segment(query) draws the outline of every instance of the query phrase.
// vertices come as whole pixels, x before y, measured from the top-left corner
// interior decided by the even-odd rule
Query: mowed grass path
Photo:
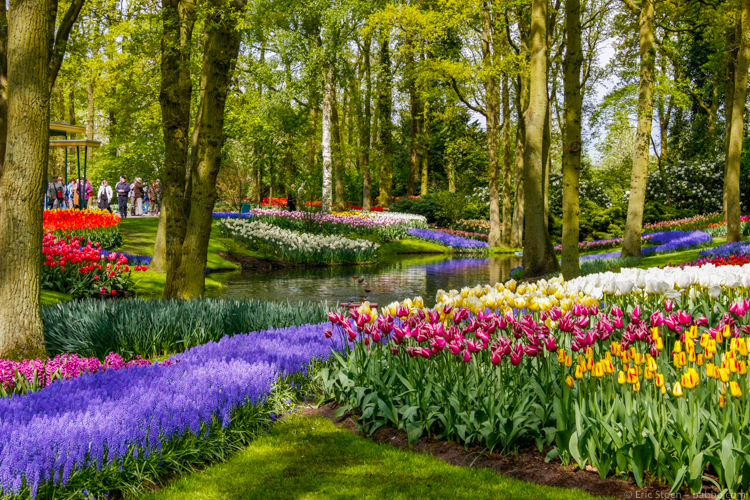
[[[596,498],[579,490],[542,486],[501,476],[488,469],[473,469],[451,465],[431,456],[375,443],[334,426],[328,419],[292,415],[277,423],[268,435],[264,435],[227,461],[181,478],[163,489],[143,496],[147,500],[192,500],[299,499],[313,500],[322,499],[504,499],[525,500],[548,499],[571,500],[592,500]]]

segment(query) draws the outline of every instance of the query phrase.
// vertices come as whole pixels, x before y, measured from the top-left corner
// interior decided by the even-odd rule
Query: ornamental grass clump
[[[296,263],[355,263],[371,261],[375,258],[375,253],[379,245],[370,241],[359,239],[351,239],[335,235],[325,236],[281,228],[258,220],[220,219],[218,223],[222,233],[247,244],[256,249],[275,255],[284,260]]]
[[[62,302],[42,308],[45,340],[49,354],[75,353],[104,360],[109,353],[116,352],[128,359],[138,356],[153,358],[180,352],[195,346],[243,332],[319,323],[325,321],[328,305],[324,302],[299,303],[201,298],[190,300],[128,299],[123,301],[86,300]]]
[[[750,488],[750,456],[742,451],[750,441],[748,364],[750,353],[750,301],[729,292],[720,299],[683,294],[673,302],[657,293],[616,298],[619,304],[579,303],[556,298],[574,292],[557,282],[554,294],[548,294],[549,281],[536,285],[544,297],[523,297],[509,290],[517,285],[503,286],[502,304],[475,298],[467,308],[440,300],[434,309],[412,301],[392,304],[380,312],[366,305],[350,309],[349,315],[330,313],[331,327],[324,335],[354,342],[346,357],[336,354],[336,366],[319,372],[327,395],[342,403],[341,413],[356,408],[365,433],[387,424],[405,430],[411,443],[424,434],[506,453],[521,446],[534,445],[540,450],[552,445],[549,457],[584,468],[590,464],[602,476],[631,474],[640,487],[650,479],[671,484],[673,494],[684,485],[696,494],[708,480],[733,496]],[[464,301],[471,296],[462,292],[454,295]]]
[[[253,437],[269,428],[275,415],[286,412],[294,402],[291,388],[301,381],[311,363],[329,358],[332,349],[343,348],[340,340],[324,338],[324,325],[306,325],[282,329],[272,329],[231,337],[199,346],[172,358],[169,366],[150,365],[126,370],[110,370],[51,384],[42,390],[22,396],[0,399],[0,488],[3,496],[19,498],[81,498],[85,495],[102,498],[113,491],[136,496],[152,483],[159,484],[168,477],[190,472],[211,462],[220,461],[245,446]]]

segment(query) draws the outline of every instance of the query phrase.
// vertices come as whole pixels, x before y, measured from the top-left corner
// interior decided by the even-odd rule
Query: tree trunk
[[[19,360],[25,358],[45,357],[46,353],[41,315],[40,296],[42,265],[42,218],[48,148],[50,107],[49,65],[51,48],[49,41],[53,34],[50,24],[51,1],[47,0],[31,2],[12,0],[10,4],[11,18],[8,28],[8,77],[7,86],[9,98],[7,109],[8,131],[4,165],[0,169],[0,293],[0,358]]]
[[[430,104],[429,100],[423,103],[423,117],[421,121],[421,136],[422,140],[421,149],[421,171],[420,178],[421,182],[420,189],[420,196],[425,196],[428,194],[429,174],[429,160],[430,122],[430,114],[429,116]]]
[[[6,5],[6,1],[0,2],[0,175],[2,174],[2,170],[5,157],[7,133],[8,92],[8,23]]]
[[[88,141],[94,139],[95,104],[94,87],[95,84],[93,77],[87,81],[87,136]],[[91,160],[93,152],[93,148],[88,148],[88,160]]]
[[[408,58],[409,63],[407,69],[409,73],[408,78],[408,86],[410,102],[410,142],[411,146],[409,167],[407,185],[407,196],[414,196],[414,186],[421,163],[421,117],[420,100],[417,91],[414,73],[416,71],[413,50],[410,45],[410,52]]]
[[[510,132],[510,98],[509,79],[507,73],[503,73],[502,86],[502,98],[503,120],[502,126],[503,140],[503,196],[502,219],[502,238],[501,242],[502,246],[510,246],[512,225],[511,220],[512,206],[511,187],[512,179],[512,167],[510,159],[510,143],[511,139]]]
[[[655,13],[653,0],[642,0],[642,4],[639,17],[640,33],[640,79],[638,121],[633,157],[630,193],[622,253],[622,257],[635,256],[641,257],[641,239],[643,215],[647,183],[650,141],[653,116],[653,100],[655,61],[654,30],[653,26]]]
[[[332,81],[333,75],[331,66],[326,71],[324,81],[323,103],[322,116],[322,140],[321,144],[323,161],[322,186],[322,208],[323,212],[330,212],[332,201],[332,160],[331,137],[331,117],[332,95]]]
[[[208,244],[211,231],[213,208],[216,196],[216,180],[221,164],[221,152],[225,138],[223,129],[225,105],[234,66],[233,62],[238,57],[240,38],[234,13],[229,4],[215,0],[214,11],[207,21],[200,87],[200,107],[196,121],[196,129],[194,133],[190,183],[190,206],[183,246],[183,256],[177,275],[181,284],[178,294],[180,298],[189,299],[203,295],[205,288],[205,270],[207,262]]]
[[[162,41],[161,86],[159,97],[161,107],[165,148],[163,195],[153,259],[149,269],[168,274],[163,296],[166,300],[179,296],[179,284],[176,279],[182,260],[182,247],[186,230],[186,221],[184,212],[190,133],[190,113],[192,93],[192,83],[189,68],[191,55],[192,37],[195,20],[195,4],[193,0],[163,0],[162,16],[164,28]]]
[[[393,169],[392,126],[391,118],[392,106],[392,83],[389,38],[384,35],[380,49],[378,93],[379,139],[380,150],[379,155],[380,165],[379,174],[379,206],[385,207],[389,206]]]
[[[543,200],[543,214],[545,230],[548,231],[549,211],[549,199],[548,195],[549,191],[549,173],[551,161],[549,152],[551,143],[551,129],[550,125],[551,115],[551,109],[549,101],[549,92],[545,115],[543,141],[542,154],[542,178]],[[546,81],[545,83],[545,88],[548,92]]]
[[[483,22],[482,43],[483,65],[488,75],[485,82],[486,124],[486,129],[489,161],[488,168],[490,207],[490,229],[488,237],[489,245],[495,247],[500,245],[501,234],[498,183],[499,112],[500,114],[499,91],[497,78],[492,71],[493,62],[492,45],[492,38],[493,24],[489,7],[485,1],[483,7]]]
[[[334,154],[333,159],[335,186],[335,211],[343,211],[345,207],[343,177],[343,151],[341,135],[341,129],[339,121],[338,104],[336,94],[336,86],[334,81],[331,96],[332,100],[331,113],[331,118],[333,145]]]
[[[729,148],[731,135],[732,117],[735,88],[735,72],[737,59],[734,46],[739,36],[739,32],[742,23],[738,21],[736,29],[729,30],[727,37],[727,44],[730,49],[727,58],[726,88],[725,97],[725,121],[726,125],[725,136],[725,170],[724,175],[725,181],[723,189],[723,221],[727,222],[728,207],[727,206],[727,187],[726,180],[728,176],[729,156]]]
[[[564,147],[562,159],[563,167],[563,221],[561,270],[566,281],[580,276],[579,255],[579,217],[580,213],[579,196],[579,189],[581,153],[581,127],[582,97],[580,76],[583,59],[581,43],[580,0],[565,0],[567,45],[564,63],[565,116]]]
[[[546,41],[547,25],[547,0],[532,0],[531,16],[530,71],[530,95],[529,106],[525,113],[526,123],[526,137],[524,153],[525,229],[523,260],[524,276],[529,277],[543,276],[559,268],[549,236],[544,223],[544,202],[543,157],[545,121],[548,100],[547,89],[547,45]]]
[[[76,120],[75,99],[75,92],[76,82],[72,82],[69,93],[69,122],[72,126],[77,124]]]
[[[748,75],[748,66],[750,59],[750,0],[742,0],[740,9],[741,31],[740,45],[737,57],[734,86],[735,91],[732,107],[731,133],[729,143],[725,182],[725,187],[727,202],[727,242],[737,242],[741,240],[740,174],[744,129],[744,116],[747,93]]]
[[[363,115],[360,138],[361,161],[361,166],[363,174],[363,210],[370,211],[372,202],[371,195],[371,180],[370,159],[371,137],[371,110],[372,86],[370,56],[371,40],[370,36],[366,36],[363,45],[363,58],[365,78],[364,117]]]
[[[524,180],[524,153],[526,137],[526,126],[524,115],[529,102],[529,89],[528,80],[525,75],[518,76],[518,89],[516,102],[517,114],[516,146],[514,166],[515,170],[514,175],[515,197],[511,236],[511,247],[516,248],[520,248],[523,244],[523,231],[525,223],[525,203]]]

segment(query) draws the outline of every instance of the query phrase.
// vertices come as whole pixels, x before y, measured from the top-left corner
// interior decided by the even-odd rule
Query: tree
[[[7,12],[4,1],[0,10],[0,82],[8,82],[0,90],[0,216],[0,340],[0,357],[10,359],[43,357],[46,353],[41,316],[40,297],[42,266],[42,211],[48,155],[50,96],[65,55],[68,38],[83,5],[83,0],[74,0],[61,21],[56,34],[57,3],[49,0],[30,2],[11,0]]]
[[[544,143],[545,123],[548,105],[547,80],[547,0],[532,0],[531,18],[529,106],[525,113],[526,133],[524,151],[525,232],[523,257],[524,277],[542,276],[559,269],[549,234],[545,225],[544,214],[543,153]]]
[[[623,244],[622,257],[641,256],[641,237],[648,171],[649,153],[653,115],[654,74],[655,70],[654,23],[655,12],[654,7],[654,0],[643,0],[640,9],[630,0],[625,0],[627,5],[639,18],[640,40],[640,79],[638,105],[638,120],[635,145],[633,153],[633,160],[627,217]]]
[[[726,202],[727,236],[727,242],[736,242],[741,240],[740,174],[740,170],[744,129],[744,117],[747,93],[748,75],[748,64],[750,60],[750,0],[742,0],[738,14],[741,28],[740,45],[737,55],[732,106],[731,126],[730,130],[725,181]]]
[[[563,157],[563,224],[562,247],[562,272],[565,279],[572,279],[580,275],[578,243],[579,237],[579,185],[581,154],[581,120],[582,98],[580,76],[583,59],[581,43],[581,25],[580,0],[565,0],[567,47],[564,64],[565,110],[565,127]]]

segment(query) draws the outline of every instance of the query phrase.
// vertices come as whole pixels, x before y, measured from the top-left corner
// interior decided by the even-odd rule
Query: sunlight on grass
[[[579,490],[542,486],[501,476],[488,469],[472,469],[454,466],[428,455],[398,449],[389,445],[380,445],[336,427],[328,420],[294,415],[276,424],[271,433],[258,439],[227,462],[181,478],[163,490],[144,496],[147,500],[175,500],[188,498],[204,500],[277,499],[444,499],[470,499],[487,498],[524,500],[528,499],[593,500],[594,497]]]

